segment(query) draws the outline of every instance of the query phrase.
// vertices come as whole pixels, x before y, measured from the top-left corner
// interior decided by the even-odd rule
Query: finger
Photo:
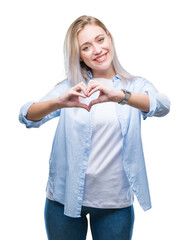
[[[89,113],[90,109],[89,106],[85,104],[80,103],[75,107],[80,107],[86,109]]]
[[[88,84],[89,85],[95,83],[99,83],[99,81],[94,80],[90,80]]]
[[[83,82],[83,85],[81,82],[81,84],[75,87],[75,91],[79,92],[83,91],[84,94],[87,95],[86,86]]]
[[[91,101],[89,105],[90,109],[92,106],[92,105],[100,103],[108,102],[108,101],[107,97],[103,95],[99,95],[99,97],[98,98]]]
[[[82,86],[86,87],[86,84],[83,82],[81,82],[77,84],[73,87],[77,87],[82,85]]]
[[[86,95],[83,95],[83,94],[76,91],[71,91],[73,92],[69,92],[71,93],[70,96],[72,95],[80,97],[86,98]]]
[[[93,86],[95,87],[90,90],[89,91],[87,96],[90,97],[94,92],[102,90],[101,89],[101,87],[99,86],[95,86],[97,87]]]
[[[87,87],[85,83],[84,82],[80,82],[80,83],[74,86],[77,88],[83,87],[86,88]]]
[[[100,103],[99,98],[96,99],[91,101],[89,105],[88,104],[89,108],[90,110],[92,106],[96,104]]]
[[[81,89],[86,96],[87,96],[86,86],[81,86]]]
[[[83,82],[79,83],[84,87],[87,87],[85,83]]]
[[[89,95],[89,92],[97,86],[99,86],[100,83],[98,82],[92,82],[94,83],[89,83],[86,89],[86,90]]]

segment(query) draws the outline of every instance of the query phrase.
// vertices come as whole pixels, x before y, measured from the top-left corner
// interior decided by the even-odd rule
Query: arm
[[[131,80],[136,82],[130,82],[135,86],[128,90],[132,91],[132,92],[127,104],[131,106],[140,110],[144,119],[148,118],[146,117],[156,116],[160,117],[161,116],[165,116],[170,110],[170,102],[166,95],[158,93],[158,92],[154,86],[148,81],[142,78],[135,78],[138,80]],[[89,105],[90,108],[95,104],[108,101],[119,102],[124,98],[124,94],[121,90],[117,90],[101,82],[91,80],[87,88],[87,96],[93,95],[92,94],[97,91],[101,91],[97,99],[93,100]]]
[[[79,97],[84,97],[86,96],[81,93],[81,91],[85,92],[85,85],[84,83],[80,83],[72,88],[69,88],[68,83],[66,86],[66,81],[63,81],[65,82],[58,85],[43,98],[39,101],[35,103],[36,102],[29,102],[22,107],[20,111],[19,117],[19,121],[24,124],[28,128],[30,128],[35,127],[35,128],[39,127],[46,122],[55,117],[60,116],[60,109],[66,107],[82,107],[88,110],[88,106],[79,102]]]
[[[91,96],[94,92],[99,91],[100,91],[100,93],[97,99],[93,100],[89,105],[90,109],[92,106],[92,105],[103,102],[112,101],[117,103],[123,100],[125,94],[124,94],[122,90],[117,90],[104,83],[96,81],[90,81],[89,86],[88,84],[87,92],[88,96]],[[147,112],[149,111],[150,101],[149,103],[149,98],[148,94],[142,93],[132,93],[131,96],[130,96],[127,104],[133,107],[137,108],[142,111]]]
[[[136,92],[142,94],[147,94],[149,98],[149,111],[147,112],[143,111],[141,112],[144,120],[148,117],[152,117],[153,116],[158,117],[162,117],[168,114],[170,110],[170,101],[168,97],[165,94],[159,93],[152,83],[145,79],[146,78],[136,77],[134,81],[135,88],[134,92]]]
[[[45,101],[36,103],[32,105],[31,106],[28,111],[26,117],[29,120],[35,121],[39,121],[46,116],[52,112],[53,112],[62,108],[69,107],[80,107],[85,109],[88,110],[88,106],[86,104],[80,103],[79,98],[79,97],[83,97],[83,98],[87,97],[85,95],[81,93],[81,91],[85,92],[85,88],[86,88],[85,84],[82,82],[69,89],[58,97]]]
[[[38,102],[31,105],[27,112],[26,119],[32,121],[39,121],[46,116],[52,112],[53,112],[59,109],[57,98],[55,98],[53,99],[41,102]]]
[[[81,91],[85,92],[85,88],[86,88],[85,84],[82,82],[69,89],[58,97],[47,100],[44,100],[49,98],[49,96],[48,96],[41,101],[32,104],[27,111],[26,118],[27,120],[36,122],[40,121],[47,116],[52,113],[65,107],[79,107],[86,108],[84,109],[88,110],[88,106],[86,104],[80,103],[79,98],[79,97],[83,97],[83,98],[87,97],[85,95],[81,93]]]
[[[58,84],[49,92],[41,99],[37,102],[31,101],[23,105],[21,109],[20,110],[19,117],[19,121],[23,124],[28,128],[37,128],[39,127],[46,122],[56,117],[60,116],[60,110],[55,110],[54,112],[48,111],[44,111],[42,115],[41,116],[37,116],[37,107],[43,107],[46,102],[56,98],[63,92],[64,92],[67,87],[67,81],[65,80]],[[32,115],[33,109],[34,111],[34,118]],[[41,108],[40,112],[42,110]]]
[[[131,95],[128,100],[127,104],[140,110],[144,112],[149,112],[150,103],[148,94],[136,93],[131,93]],[[115,92],[115,97],[114,101],[117,102],[119,102],[123,100],[125,93],[124,95],[123,91],[119,91]]]

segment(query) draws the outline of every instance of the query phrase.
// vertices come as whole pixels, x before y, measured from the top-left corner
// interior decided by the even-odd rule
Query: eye
[[[99,39],[98,41],[100,42],[103,42],[104,38],[102,37],[100,38]]]
[[[82,50],[85,51],[89,50],[89,46],[85,46],[85,48],[84,46]]]

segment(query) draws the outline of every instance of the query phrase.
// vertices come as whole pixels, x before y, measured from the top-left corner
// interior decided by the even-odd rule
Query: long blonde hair
[[[114,50],[114,54],[112,62],[116,73],[117,74],[124,80],[127,80],[133,77],[133,76],[128,73],[121,65],[119,61],[115,50],[114,41],[112,36],[106,27],[101,21],[96,18],[89,16],[83,15],[75,20],[70,26],[67,32],[64,43],[64,53],[65,69],[67,77],[71,84],[73,86],[77,84],[82,81],[86,82],[90,78],[87,72],[92,71],[83,61],[80,61],[80,55],[78,42],[77,37],[78,33],[88,24],[96,25],[102,28],[106,33],[106,34],[110,34],[111,40],[112,38],[112,43]]]

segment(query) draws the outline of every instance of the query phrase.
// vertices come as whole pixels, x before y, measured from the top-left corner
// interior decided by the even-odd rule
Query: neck
[[[112,68],[106,71],[97,71],[93,70],[92,72],[93,76],[93,78],[101,78],[112,79],[116,74],[116,73],[113,67]]]

